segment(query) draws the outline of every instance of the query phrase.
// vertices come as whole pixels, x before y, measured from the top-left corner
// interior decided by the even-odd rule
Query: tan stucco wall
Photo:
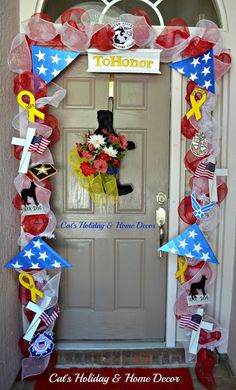
[[[230,361],[231,366],[235,374],[236,374],[236,259],[235,257],[234,270],[234,274],[233,293],[231,311],[230,326],[229,335],[228,354]]]
[[[18,346],[18,339],[22,334],[20,314],[20,306],[18,301],[16,272],[4,269],[3,264],[18,252],[17,241],[19,233],[19,217],[18,212],[11,206],[11,200],[15,192],[13,182],[15,175],[16,177],[18,163],[14,159],[12,154],[11,139],[13,135],[17,135],[10,125],[13,117],[17,112],[17,107],[16,100],[12,91],[13,79],[14,75],[9,72],[6,59],[12,39],[19,30],[19,17],[18,0],[1,0],[0,24],[1,28],[0,41],[0,130],[1,142],[0,165],[1,169],[0,182],[0,259],[1,263],[0,272],[0,390],[9,390],[12,385],[20,367],[21,356]]]

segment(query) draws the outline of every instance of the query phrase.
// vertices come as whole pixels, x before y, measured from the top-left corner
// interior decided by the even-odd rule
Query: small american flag
[[[39,154],[43,154],[43,153],[46,149],[49,144],[50,144],[50,140],[47,139],[40,135],[41,136],[34,136],[29,147],[28,151],[31,152],[33,151],[38,153]]]
[[[198,314],[194,314],[193,316],[189,315],[182,315],[180,321],[180,328],[184,328],[187,327],[195,331],[198,331],[199,329],[202,317]]]
[[[208,162],[207,164],[202,161],[197,167],[195,172],[194,175],[196,177],[206,177],[209,179],[214,180],[215,166],[215,164],[211,162]]]
[[[52,323],[57,319],[59,314],[58,313],[55,309],[56,308],[52,307],[43,312],[40,317],[43,322],[44,322],[46,326],[48,326]]]

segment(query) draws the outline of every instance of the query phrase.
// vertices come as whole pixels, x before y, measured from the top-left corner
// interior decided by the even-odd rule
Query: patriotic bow
[[[215,204],[215,202],[211,202],[208,204],[204,206],[200,206],[196,198],[196,196],[194,192],[192,192],[191,195],[191,200],[192,206],[194,210],[193,215],[198,219],[203,217],[205,213],[209,212],[214,206]]]
[[[29,152],[31,152],[33,151],[39,154],[43,154],[43,153],[46,149],[50,143],[50,140],[47,139],[40,135],[38,136],[34,136],[28,149]]]

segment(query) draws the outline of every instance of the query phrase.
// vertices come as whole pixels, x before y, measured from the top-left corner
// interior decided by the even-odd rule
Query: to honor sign
[[[160,56],[161,50],[155,49],[141,49],[130,51],[124,51],[114,50],[107,52],[102,52],[98,50],[92,49],[88,49],[88,72],[109,73],[141,73],[160,74]]]

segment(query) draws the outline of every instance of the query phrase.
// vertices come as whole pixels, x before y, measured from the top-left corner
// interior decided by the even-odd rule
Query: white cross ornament
[[[28,128],[27,130],[27,134],[25,139],[13,137],[11,143],[12,145],[23,146],[23,150],[19,168],[18,172],[21,173],[27,173],[30,161],[31,156],[31,152],[28,151],[30,145],[32,140],[35,135],[36,131],[36,129],[32,128]]]
[[[201,329],[207,330],[211,331],[213,328],[213,323],[206,322],[201,320],[201,322],[200,322],[198,331],[192,330],[192,332],[189,347],[189,353],[196,355],[197,353],[198,346],[200,334]],[[204,310],[201,308],[199,308],[196,313],[202,317],[203,317]]]
[[[23,339],[27,341],[31,341],[41,321],[41,319],[40,317],[50,303],[51,299],[50,297],[45,297],[41,304],[41,306],[39,306],[32,302],[31,301],[27,304],[26,309],[28,309],[36,313],[26,332],[24,336],[23,335]]]
[[[218,176],[222,176],[227,177],[228,175],[228,169],[215,169],[214,178],[213,180],[209,179],[209,189],[210,201],[213,202],[213,201],[216,202],[218,201],[217,186],[217,178]],[[212,158],[208,158],[208,162],[213,162],[211,163],[216,164],[216,160],[215,157],[210,157]]]

